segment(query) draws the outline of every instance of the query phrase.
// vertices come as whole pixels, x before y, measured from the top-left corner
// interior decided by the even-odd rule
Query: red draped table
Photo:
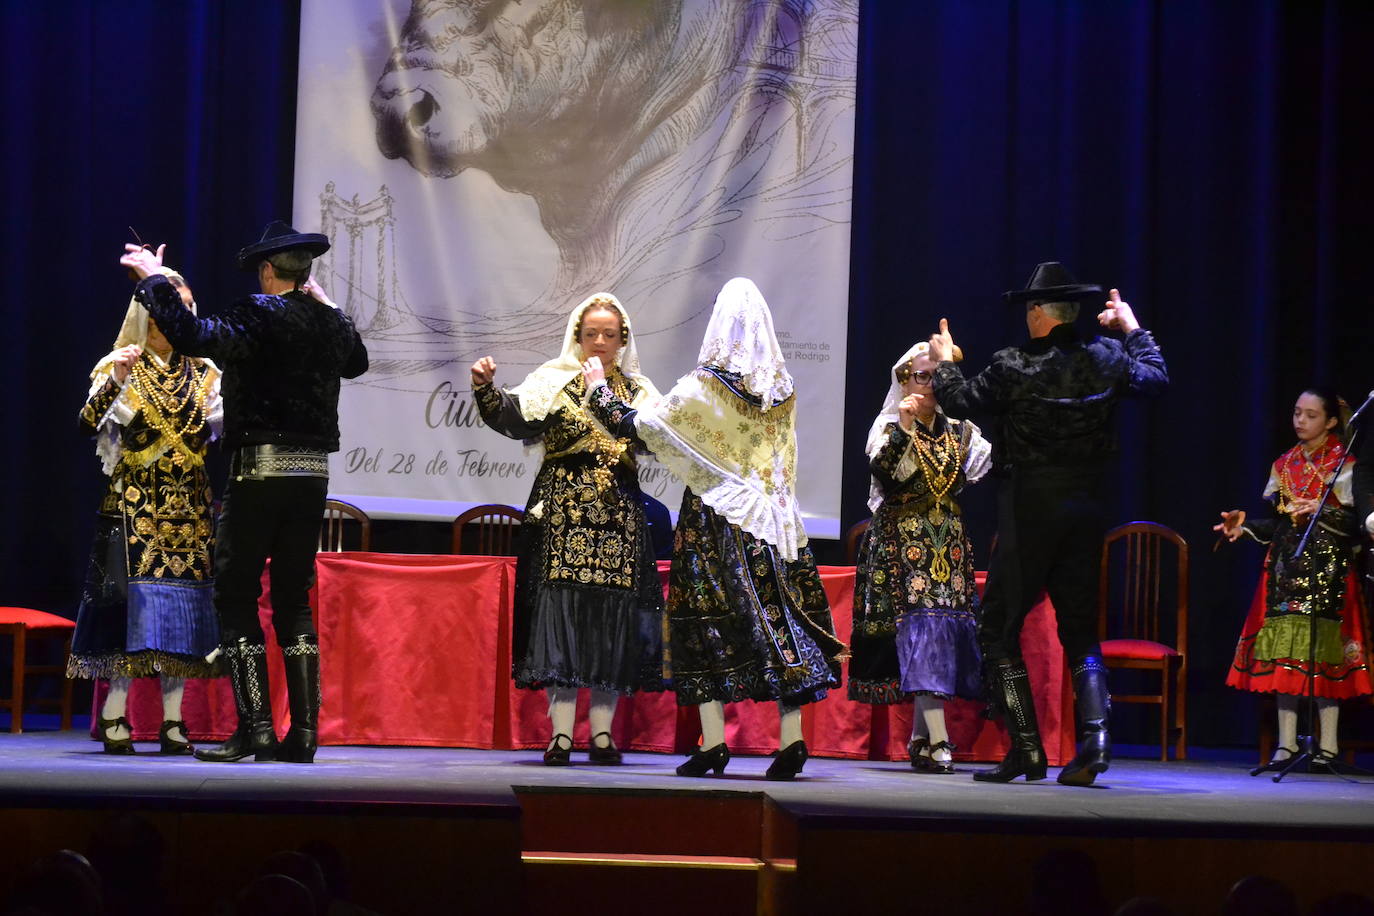
[[[518,690],[511,684],[511,620],[515,563],[514,558],[354,553],[319,553],[317,584],[311,596],[320,638],[323,700],[320,716],[320,743],[419,746],[456,746],[491,749],[543,748],[549,739],[544,693]],[[813,755],[867,759],[903,759],[911,728],[912,704],[883,708],[849,701],[842,686],[821,702],[804,707],[802,730]],[[1053,607],[1043,598],[1028,618],[1021,638],[1050,764],[1060,765],[1073,755],[1072,690],[1057,637]],[[686,753],[699,735],[695,708],[678,708],[671,693],[641,694],[622,700],[614,731],[615,742],[624,749]],[[235,727],[234,704],[227,680],[188,682],[182,714],[195,740],[222,739]],[[994,760],[1006,753],[1005,732],[981,716],[982,705],[958,700],[946,704],[949,731],[962,759]],[[744,702],[726,705],[727,743],[738,753],[767,753],[777,747],[777,704]],[[160,695],[155,679],[135,682],[128,713],[137,739],[154,739],[162,718]],[[819,567],[841,639],[851,630],[854,568]],[[280,654],[269,638],[269,666],[276,719],[283,729],[288,718]],[[584,747],[588,739],[583,691],[575,742]],[[260,610],[265,631],[271,632],[266,576]],[[659,571],[666,584],[668,563],[661,562]]]

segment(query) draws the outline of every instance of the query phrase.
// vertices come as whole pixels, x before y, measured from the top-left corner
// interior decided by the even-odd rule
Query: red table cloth
[[[492,749],[543,748],[550,737],[543,692],[516,690],[511,682],[511,619],[515,562],[513,558],[351,552],[318,554],[318,582],[311,596],[320,638],[323,700],[320,716],[320,743],[467,747]],[[902,760],[911,729],[912,704],[882,708],[849,701],[843,687],[803,710],[804,737],[813,755],[865,759]],[[1043,598],[1027,619],[1022,638],[1049,762],[1059,766],[1074,755],[1072,689],[1058,641],[1053,607]],[[615,742],[624,749],[684,753],[695,745],[699,734],[695,708],[678,708],[671,692],[638,695],[622,700],[614,728]],[[234,704],[227,680],[188,682],[182,713],[194,740],[223,739],[235,727]],[[949,730],[960,759],[998,760],[1006,751],[1005,732],[981,716],[982,704],[956,700],[946,705]],[[735,753],[767,753],[777,747],[777,704],[744,702],[726,705],[727,741]],[[163,714],[156,680],[144,679],[135,683],[128,712],[137,740],[155,739]],[[822,566],[820,570],[839,635],[845,639],[851,629],[854,568]],[[276,719],[283,733],[289,720],[279,651],[269,638],[269,668]],[[575,741],[584,747],[588,739],[583,690]],[[271,631],[266,576],[260,609],[264,630]],[[666,588],[668,563],[659,563]]]

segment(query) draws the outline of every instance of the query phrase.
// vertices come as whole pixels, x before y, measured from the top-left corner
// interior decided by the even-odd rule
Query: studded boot
[[[1011,746],[1003,761],[994,768],[974,772],[973,780],[991,782],[1008,782],[1023,774],[1027,781],[1043,779],[1047,773],[1047,763],[1040,736],[1027,670],[1022,660],[998,662],[990,666],[989,688],[993,695],[993,701],[1001,706],[1004,713]]]
[[[1110,695],[1107,686],[1107,672],[1100,655],[1088,654],[1077,660],[1071,669],[1076,699],[1076,715],[1079,743],[1078,752],[1071,762],[1062,769],[1057,779],[1061,784],[1079,786],[1091,785],[1097,774],[1107,771],[1111,758],[1111,742],[1109,732]]]
[[[273,726],[267,675],[265,644],[251,642],[241,637],[223,651],[228,663],[238,718],[236,730],[224,743],[214,747],[195,749],[196,759],[213,762],[236,761],[252,755],[256,761],[270,761],[275,759],[278,744]]]
[[[294,642],[283,648],[283,657],[291,717],[291,725],[278,750],[277,759],[284,762],[313,763],[318,741],[318,713],[320,705],[320,689],[319,647],[315,637],[298,636]]]

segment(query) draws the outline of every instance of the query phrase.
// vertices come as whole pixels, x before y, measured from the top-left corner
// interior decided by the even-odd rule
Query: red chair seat
[[[1148,640],[1134,639],[1115,639],[1102,641],[1100,645],[1105,658],[1122,658],[1138,660],[1158,660],[1168,656],[1176,656],[1180,654],[1177,650],[1170,646]]]
[[[67,618],[34,609],[18,607],[0,607],[0,625],[21,624],[31,629],[74,629],[75,622]]]

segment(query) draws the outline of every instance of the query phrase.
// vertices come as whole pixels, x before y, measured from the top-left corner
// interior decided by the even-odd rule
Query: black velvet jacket
[[[1356,442],[1356,460],[1353,471],[1353,485],[1356,515],[1360,528],[1364,529],[1366,521],[1374,510],[1374,415],[1365,421],[1368,412],[1360,417],[1360,425]]]
[[[1016,468],[1098,466],[1116,451],[1115,412],[1121,396],[1152,396],[1162,393],[1169,383],[1164,360],[1150,333],[1140,328],[1127,334],[1124,343],[1098,336],[1084,342],[1071,324],[1060,324],[1046,336],[996,352],[989,367],[968,380],[953,362],[942,362],[936,370],[933,385],[938,402],[948,415],[961,418],[977,412],[993,415],[993,471],[1004,477]]]
[[[214,318],[198,318],[185,307],[176,289],[163,276],[154,274],[139,282],[134,295],[146,308],[178,353],[212,358],[221,366],[225,424],[223,440],[226,449],[261,443],[338,450],[339,444],[337,409],[341,378],[356,378],[368,369],[368,353],[350,318],[296,290],[282,295],[251,295],[238,300]]]

